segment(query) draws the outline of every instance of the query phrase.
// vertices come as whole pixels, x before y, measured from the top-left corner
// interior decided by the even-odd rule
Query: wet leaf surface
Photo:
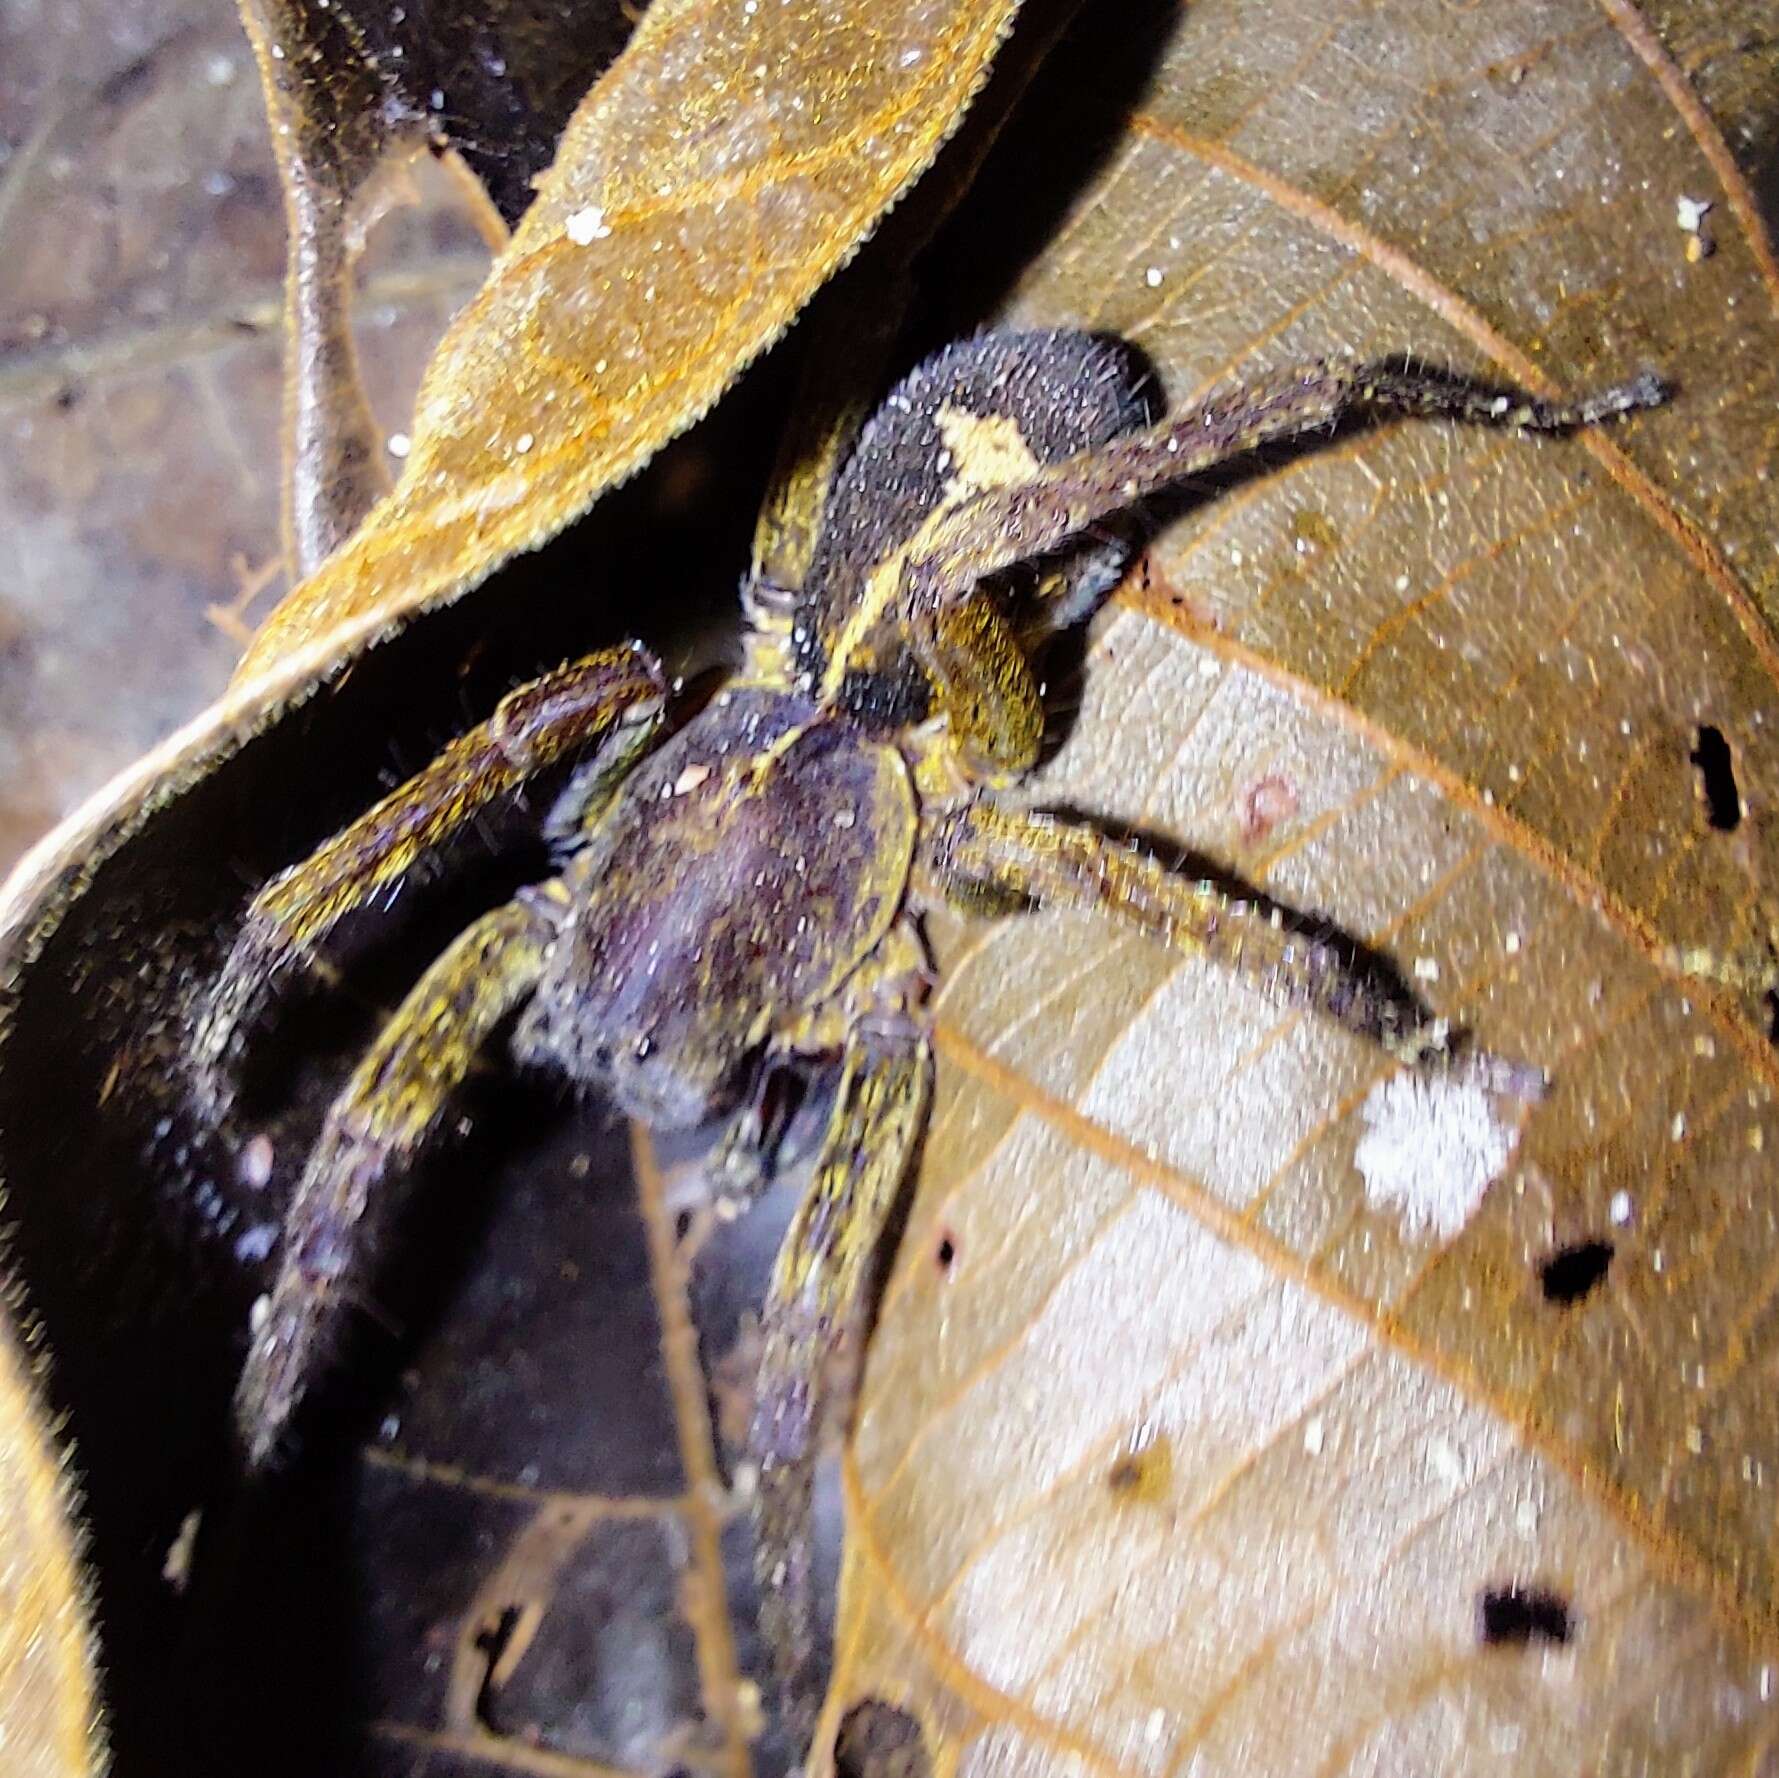
[[[1764,940],[1766,665],[1773,294],[1739,194],[1617,6],[1554,5],[1424,21],[1203,4],[1139,8],[1115,42],[1089,16],[926,274],[913,336],[945,339],[996,315],[1100,325],[1138,341],[1174,402],[1216,377],[1330,348],[1415,355],[1569,388],[1654,361],[1686,384],[1676,408],[1604,439],[1549,446],[1407,426],[1351,434],[1175,504],[1081,663],[1052,673],[1071,731],[1040,791],[1161,833],[1385,951],[1438,1007],[1554,1076],[1545,1104],[1487,1108],[1517,1149],[1502,1178],[1446,1177],[1439,1107],[1390,1096],[1369,1051],[1081,923],[942,926],[941,1097],[843,1481],[851,1525],[834,1706],[844,1770],[1573,1771],[1760,1770],[1774,1743],[1772,1578],[1770,1060],[1758,999],[1679,972]],[[689,598],[727,603],[783,387],[768,374],[570,535],[380,648],[254,740],[146,775],[86,883],[76,857],[11,903],[0,1157],[89,1478],[123,1773],[182,1751],[188,1768],[473,1774],[781,1770],[726,1431],[745,1419],[748,1323],[784,1201],[707,1238],[679,1164],[529,1083],[478,1085],[470,1144],[429,1171],[429,1198],[289,1476],[255,1499],[232,1486],[221,1418],[269,1227],[339,1069],[438,938],[538,865],[520,838],[459,884],[422,890],[395,938],[356,960],[346,1005],[306,1010],[268,1112],[272,1174],[192,1130],[161,1084],[182,990],[216,954],[246,886],[301,852],[539,661],[597,644],[669,563]],[[203,1507],[189,1594],[171,1594],[160,1565],[191,1508]],[[1712,201],[1713,254],[1689,261],[1675,194]],[[668,658],[694,667],[690,613]]]

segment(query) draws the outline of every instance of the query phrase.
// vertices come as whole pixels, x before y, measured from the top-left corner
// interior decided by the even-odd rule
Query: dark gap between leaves
[[[487,1657],[487,1669],[476,1697],[475,1714],[477,1722],[491,1733],[498,1732],[493,1716],[494,1676],[517,1627],[521,1609],[515,1605],[508,1605],[502,1609],[498,1618],[477,1634],[474,1646]]]
[[[1479,1601],[1480,1637],[1485,1646],[1526,1647],[1536,1640],[1561,1646],[1567,1644],[1572,1634],[1572,1621],[1567,1601],[1549,1590],[1511,1585],[1504,1588],[1485,1590]]]
[[[1565,1246],[1544,1260],[1540,1267],[1540,1278],[1544,1296],[1549,1303],[1564,1307],[1573,1306],[1590,1294],[1605,1277],[1615,1253],[1613,1243],[1601,1240],[1591,1240]]]
[[[1711,725],[1699,725],[1695,748],[1689,757],[1698,770],[1710,827],[1725,832],[1734,831],[1739,825],[1742,813],[1741,798],[1735,775],[1732,751],[1722,731]]]

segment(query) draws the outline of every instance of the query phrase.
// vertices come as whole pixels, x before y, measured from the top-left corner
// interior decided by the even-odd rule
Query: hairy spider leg
[[[993,601],[979,599],[920,605],[911,614],[908,632],[912,651],[933,686],[935,707],[945,713],[948,734],[971,776],[981,784],[1010,785],[1038,764],[1046,717],[1042,694],[1025,648]]]
[[[406,1165],[433,1131],[488,1039],[534,988],[556,928],[548,903],[561,892],[552,884],[526,892],[468,926],[407,994],[330,1108],[287,1213],[285,1246],[278,1273],[263,1309],[256,1306],[252,1340],[235,1399],[236,1422],[251,1465],[259,1466],[272,1455],[318,1363],[319,1348],[340,1305],[349,1300],[353,1276],[381,1246],[365,1237],[394,1216],[400,1197],[386,1176],[406,1177]]]
[[[935,516],[904,564],[902,588],[910,609],[962,599],[988,576],[1058,549],[1090,526],[1172,485],[1271,443],[1284,442],[1357,415],[1412,415],[1557,435],[1664,402],[1670,391],[1650,372],[1570,403],[1498,393],[1444,374],[1320,361],[1213,394],[1196,407],[1152,427],[1126,433],[1054,466],[1039,468],[1019,482],[991,488]]]
[[[1213,882],[1184,876],[1150,856],[1086,825],[1007,809],[984,799],[946,817],[923,847],[922,867],[946,894],[972,905],[983,895],[1017,895],[1040,906],[1094,912],[1136,928],[1180,954],[1204,958],[1237,975],[1277,1004],[1314,1011],[1407,1065],[1435,1064],[1473,1074],[1485,1087],[1536,1098],[1543,1076],[1484,1055],[1453,1057],[1451,1030],[1444,1020],[1428,1019],[1409,997],[1386,980],[1354,967],[1337,947],[1302,930],[1274,906],[1232,895]]]
[[[884,1231],[924,1128],[934,1074],[930,1039],[917,1020],[899,1013],[863,1016],[847,1034],[836,1103],[808,1186],[781,1245],[762,1314],[763,1351],[748,1447],[757,1464],[756,1570],[761,1592],[761,1626],[778,1663],[788,1717],[806,1743],[821,1699],[813,1623],[811,1560],[814,1476],[822,1424],[843,1418],[850,1401],[833,1399],[831,1374],[849,1341],[859,1335]]]
[[[282,972],[314,961],[319,947],[342,919],[398,892],[409,872],[507,794],[578,753],[597,750],[577,794],[591,802],[608,795],[657,737],[667,691],[661,668],[644,649],[631,645],[593,653],[520,686],[503,698],[490,718],[457,738],[433,761],[301,862],[272,879],[255,897],[198,1021],[190,1051],[193,1088],[199,1107],[213,1123],[221,1122],[233,1097],[234,1063],[245,1032],[264,1009]]]
[[[743,680],[783,686],[791,682],[791,631],[828,517],[831,499],[841,470],[873,409],[872,393],[886,371],[907,298],[906,279],[873,289],[868,301],[850,288],[825,292],[813,317],[794,401],[755,525],[749,574],[742,587],[747,624]]]

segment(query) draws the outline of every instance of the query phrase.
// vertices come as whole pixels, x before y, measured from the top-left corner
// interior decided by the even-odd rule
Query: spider
[[[418,1149],[435,1133],[479,1052],[504,1032],[513,1057],[605,1093],[622,1112],[660,1129],[723,1121],[710,1167],[739,1200],[767,1178],[775,1129],[765,1085],[777,1071],[838,1064],[837,1096],[769,1286],[751,1434],[763,1616],[794,1717],[812,1722],[811,1482],[819,1435],[845,1409],[827,1380],[859,1331],[884,1227],[924,1128],[933,1075],[921,913],[943,900],[998,912],[1033,905],[1092,910],[1236,970],[1277,1001],[1310,1008],[1374,1042],[1406,1067],[1488,1067],[1408,997],[1266,905],[1188,877],[1084,823],[1022,810],[1001,797],[1038,763],[1046,714],[1032,659],[1044,640],[1083,621],[1115,583],[1129,550],[1108,524],[1154,493],[1238,457],[1365,413],[1434,416],[1550,433],[1658,403],[1666,391],[1648,374],[1573,404],[1542,403],[1419,369],[1322,361],[1221,391],[1179,415],[1151,424],[1132,357],[1119,344],[1075,331],[989,333],[942,350],[900,382],[846,450],[833,441],[806,489],[812,515],[799,586],[747,585],[748,640],[740,669],[691,715],[640,644],[594,653],[518,688],[427,767],[256,895],[193,1028],[192,1082],[208,1118],[228,1117],[242,1048],[284,975],[315,963],[342,918],[372,908],[491,804],[559,766],[573,771],[546,824],[562,852],[560,873],[478,918],[429,966],[333,1100],[287,1211],[275,1281],[255,1317],[235,1408],[249,1463],[272,1457]]]

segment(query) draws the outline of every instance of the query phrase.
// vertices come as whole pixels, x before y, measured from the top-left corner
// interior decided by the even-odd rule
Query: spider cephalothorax
[[[1131,362],[1118,346],[1075,333],[990,334],[944,351],[897,386],[859,436],[831,489],[816,475],[798,493],[818,513],[796,586],[753,588],[747,664],[708,704],[675,726],[663,673],[639,646],[598,652],[519,689],[426,769],[255,897],[192,1040],[195,1092],[212,1120],[229,1116],[236,1057],[281,972],[312,958],[343,916],[372,906],[491,803],[565,763],[574,773],[550,825],[569,853],[560,873],[471,924],[412,988],[332,1105],[291,1202],[275,1284],[255,1327],[236,1403],[251,1460],[268,1457],[317,1365],[322,1337],[373,1250],[367,1232],[479,1053],[510,1022],[515,1055],[607,1093],[623,1111],[661,1127],[728,1118],[716,1164],[741,1192],[766,1174],[762,1084],[774,1070],[839,1060],[839,1087],[806,1195],[786,1236],[763,1314],[763,1359],[750,1442],[760,1470],[760,1567],[774,1649],[806,1723],[810,1670],[807,1534],[810,1477],[829,1361],[855,1324],[884,1223],[924,1124],[933,1064],[923,1008],[930,972],[917,921],[936,899],[1092,908],[1242,971],[1262,991],[1341,1021],[1410,1066],[1454,1067],[1444,1023],[1263,906],[1179,875],[1090,827],[1022,812],[993,796],[1037,763],[1045,715],[1030,653],[1046,635],[1083,619],[1114,578],[1121,547],[1101,526],[1151,493],[1263,444],[1327,427],[1353,411],[1416,413],[1554,432],[1658,401],[1663,392],[1648,376],[1572,406],[1525,401],[1435,375],[1320,362],[1220,393],[1178,417],[1147,427]]]

